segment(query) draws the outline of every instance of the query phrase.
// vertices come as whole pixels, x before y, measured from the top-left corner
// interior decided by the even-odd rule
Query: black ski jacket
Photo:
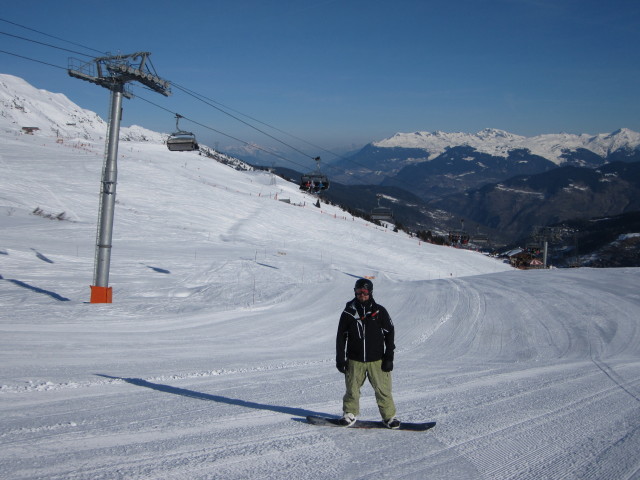
[[[336,363],[343,363],[346,358],[362,362],[376,361],[381,359],[393,361],[394,357],[394,325],[387,311],[383,306],[379,305],[372,298],[363,305],[355,299],[347,303],[340,317],[336,340]]]

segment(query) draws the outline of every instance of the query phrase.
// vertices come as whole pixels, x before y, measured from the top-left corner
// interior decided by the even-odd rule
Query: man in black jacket
[[[357,281],[354,288],[355,298],[347,303],[340,317],[336,340],[336,367],[340,372],[345,374],[346,392],[343,398],[343,416],[340,422],[346,427],[354,424],[359,412],[360,389],[367,377],[374,390],[377,404],[384,423],[388,428],[399,428],[400,423],[395,416],[396,411],[392,395],[391,372],[393,368],[394,352],[394,326],[386,309],[375,302],[372,295],[373,285],[369,279],[362,278]]]

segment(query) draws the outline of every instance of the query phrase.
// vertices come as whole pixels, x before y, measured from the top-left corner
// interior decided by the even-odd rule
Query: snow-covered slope
[[[457,132],[451,133],[437,131],[433,132],[397,133],[392,137],[373,143],[378,147],[388,147],[418,148],[426,150],[429,154],[429,158],[434,158],[444,152],[447,147],[462,146],[470,146],[483,153],[506,157],[511,150],[518,149],[528,149],[531,153],[548,159],[559,165],[565,161],[562,155],[569,151],[574,151],[578,149],[587,149],[603,157],[622,148],[637,149],[640,145],[640,133],[624,128],[611,133],[593,135],[585,134],[577,135],[564,133],[556,134],[547,134],[530,137],[516,135],[499,129],[485,129],[473,134]]]
[[[65,95],[35,88],[21,78],[6,74],[0,74],[0,128],[3,132],[16,134],[23,133],[23,128],[36,128],[33,134],[37,135],[52,136],[63,139],[102,140],[106,134],[106,122],[95,113],[81,108],[71,101]],[[121,140],[161,142],[165,139],[167,135],[154,132],[139,126],[122,127],[120,136]]]
[[[637,478],[640,464],[640,323],[639,269],[518,271],[477,253],[427,244],[356,219],[331,206],[314,207],[315,199],[265,172],[239,171],[194,153],[169,152],[161,143],[133,142],[121,143],[110,284],[114,287],[114,304],[87,304],[92,275],[103,141],[59,141],[44,127],[37,136],[0,129],[0,419],[0,470],[4,479],[171,479],[282,479],[430,478],[441,479]],[[438,426],[426,434],[380,430],[372,431],[313,427],[304,422],[305,414],[339,415],[345,381],[334,367],[335,330],[340,312],[358,276],[373,276],[375,298],[389,309],[397,327],[394,396],[402,421],[436,420]],[[362,417],[378,418],[371,389],[363,387]]]

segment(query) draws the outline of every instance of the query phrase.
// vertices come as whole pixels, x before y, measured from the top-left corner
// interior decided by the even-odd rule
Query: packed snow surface
[[[160,142],[121,142],[110,280],[113,304],[88,304],[93,271],[98,200],[104,144],[100,141],[57,138],[42,130],[28,136],[8,127],[0,131],[0,391],[0,471],[6,479],[367,479],[640,479],[640,268],[518,271],[479,253],[437,246],[362,221],[300,192],[296,186],[262,172],[241,172],[194,153],[169,152]],[[389,310],[396,326],[395,399],[401,421],[437,421],[437,427],[425,433],[316,427],[304,422],[306,414],[340,415],[344,383],[334,364],[337,320],[357,277],[373,277],[375,298]],[[379,416],[369,384],[363,387],[362,418],[375,419]]]

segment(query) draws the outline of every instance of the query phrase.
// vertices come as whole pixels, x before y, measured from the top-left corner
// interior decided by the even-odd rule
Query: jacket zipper
[[[363,346],[363,362],[366,362],[366,329],[364,321],[361,318],[357,320],[359,329],[359,333],[362,340]]]

